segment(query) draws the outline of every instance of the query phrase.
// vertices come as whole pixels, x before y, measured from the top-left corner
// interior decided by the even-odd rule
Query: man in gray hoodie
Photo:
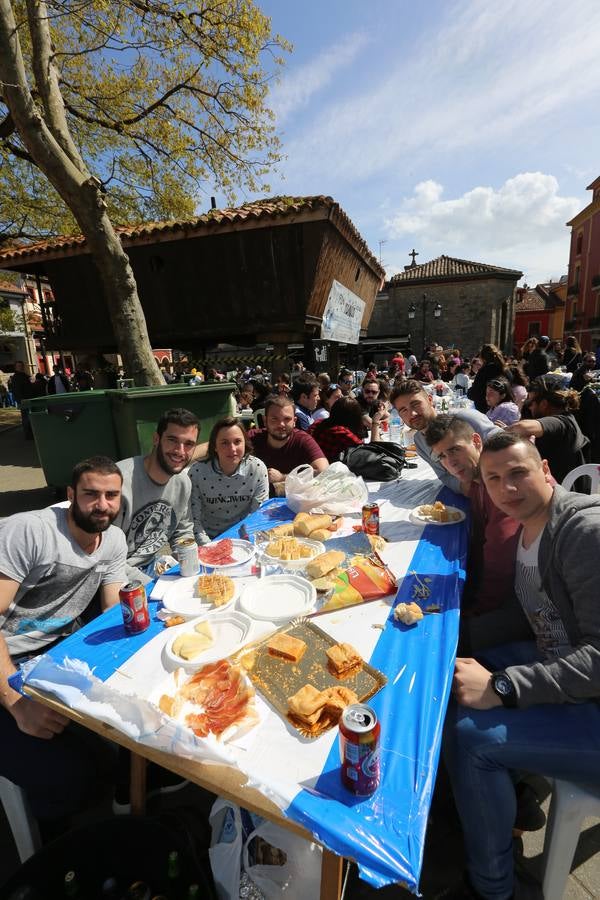
[[[493,502],[500,510],[521,523],[514,588],[520,605],[490,612],[488,634],[485,629],[486,615],[479,618],[481,640],[489,645],[476,658],[457,658],[453,684],[454,699],[449,706],[444,737],[444,754],[464,832],[468,874],[461,886],[443,896],[503,900],[513,897],[515,886],[511,836],[516,810],[513,771],[523,771],[579,782],[597,783],[600,766],[600,607],[598,603],[597,568],[600,555],[600,498],[571,493],[552,485],[548,465],[527,438],[505,432],[488,439],[480,457],[480,475]],[[514,642],[494,647],[510,635]]]

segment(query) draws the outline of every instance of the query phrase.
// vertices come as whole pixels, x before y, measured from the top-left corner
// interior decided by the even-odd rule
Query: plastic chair
[[[600,816],[600,785],[592,786],[583,786],[561,780],[555,779],[546,828],[543,855],[543,892],[544,900],[561,900],[565,891],[583,820],[588,816]]]
[[[0,776],[0,799],[9,824],[21,863],[23,863],[41,847],[41,841],[37,822],[31,811],[24,791],[9,780]]]
[[[567,490],[571,490],[574,483],[579,477],[586,476],[591,479],[591,494],[600,493],[600,465],[596,464],[585,464],[577,467],[568,473],[562,481],[562,487]]]

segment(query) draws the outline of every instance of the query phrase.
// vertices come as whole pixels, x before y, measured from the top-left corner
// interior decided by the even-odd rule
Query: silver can
[[[180,573],[182,577],[190,577],[198,574],[199,569],[198,552],[198,546],[196,542],[193,538],[184,538],[174,542],[173,551],[180,565]]]

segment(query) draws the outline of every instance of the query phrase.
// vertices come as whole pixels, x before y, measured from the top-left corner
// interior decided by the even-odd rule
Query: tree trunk
[[[80,197],[71,199],[70,207],[85,237],[103,284],[104,293],[117,343],[128,376],[133,378],[136,385],[164,385],[164,381],[152,351],[143,310],[138,296],[136,283],[130,263],[106,211],[101,193],[96,186],[89,182],[80,188]]]
[[[38,86],[44,116],[34,101],[29,85],[11,0],[0,0],[0,80],[3,100],[8,107],[12,121],[31,159],[50,181],[74,215],[86,240],[101,277],[117,343],[128,373],[140,385],[159,385],[164,383],[152,352],[144,316],[129,260],[110,221],[98,180],[91,175],[76,149],[69,132],[57,80],[54,76],[48,18],[44,0],[27,0],[28,20],[33,43],[40,58],[35,67],[36,76],[44,83]]]

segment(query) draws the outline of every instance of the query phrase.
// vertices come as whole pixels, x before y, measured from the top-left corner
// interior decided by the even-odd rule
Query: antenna
[[[382,265],[383,267],[382,258],[382,248],[388,241],[385,239],[381,239],[378,241],[379,247],[379,259],[380,265]]]

